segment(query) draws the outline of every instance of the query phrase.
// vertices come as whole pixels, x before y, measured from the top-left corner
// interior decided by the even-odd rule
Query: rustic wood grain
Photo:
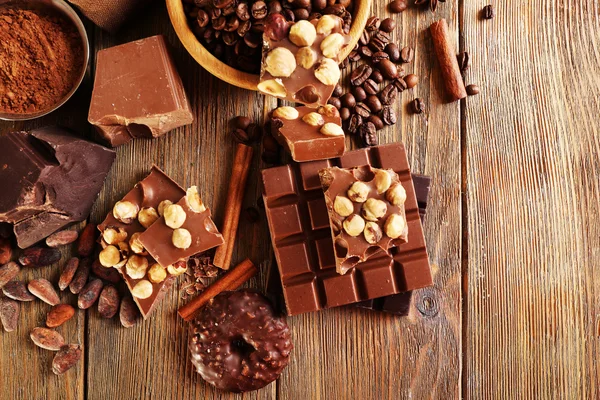
[[[465,99],[467,233],[468,261],[465,288],[468,300],[466,304],[464,390],[465,398],[486,398],[600,399],[599,337],[600,301],[600,192],[598,175],[600,170],[600,103],[597,96],[600,91],[600,10],[597,2],[582,0],[535,2],[521,0],[496,4],[497,16],[493,20],[479,21],[476,16],[486,1],[464,1],[463,31],[464,49],[470,51],[474,63],[466,79],[483,87],[481,95]]]

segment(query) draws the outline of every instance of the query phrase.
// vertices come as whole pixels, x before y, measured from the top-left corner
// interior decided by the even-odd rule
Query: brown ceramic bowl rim
[[[8,6],[25,7],[38,6],[41,8],[52,9],[64,16],[75,25],[82,41],[83,47],[83,56],[84,58],[81,73],[71,89],[61,100],[51,107],[43,110],[32,113],[4,113],[0,112],[0,120],[11,121],[23,121],[38,118],[46,115],[56,110],[66,103],[80,86],[85,76],[90,56],[89,41],[85,28],[82,21],[72,7],[63,0],[0,0],[0,7]]]
[[[167,7],[170,19],[177,35],[188,52],[200,65],[214,76],[232,85],[242,88],[256,91],[259,80],[259,75],[244,72],[236,69],[226,64],[218,59],[207,50],[200,42],[192,31],[188,23],[184,9],[182,0],[166,0]],[[342,58],[346,58],[353,49],[360,38],[365,26],[370,13],[371,3],[372,0],[354,0],[361,5],[354,9],[354,16],[349,34],[351,36],[351,40],[346,48]]]

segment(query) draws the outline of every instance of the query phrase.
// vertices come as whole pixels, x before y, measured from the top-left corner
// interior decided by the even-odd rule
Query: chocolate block
[[[272,114],[271,128],[273,136],[291,155],[293,160],[300,162],[328,159],[342,156],[345,150],[345,138],[339,113],[334,106],[328,105],[315,110],[305,106],[296,108],[286,106],[277,108]]]
[[[294,164],[268,169],[262,172],[264,201],[288,313],[292,315],[378,298],[432,285],[429,265],[417,202],[404,146],[398,143],[349,152],[339,159]],[[348,168],[369,165],[374,168],[391,169],[397,173],[407,194],[405,209],[410,234],[408,242],[391,250],[391,256],[380,251],[345,275],[339,275],[335,268],[335,260],[327,211],[318,173],[321,169],[332,167]]]
[[[160,136],[176,128],[193,123],[193,115],[180,78],[169,52],[163,36],[155,36],[102,50],[97,53],[97,63],[95,80],[88,120],[107,141],[114,147],[140,137],[152,138]]]
[[[331,15],[326,15],[317,20],[292,22],[287,22],[281,14],[271,14],[266,20],[263,38],[263,57],[260,80],[258,88],[261,92],[291,101],[301,103],[313,107],[326,105],[341,75],[339,64],[342,51],[350,41],[350,37],[342,31],[343,22],[341,18]]]
[[[148,281],[152,287],[152,294],[148,297],[143,299],[133,296],[134,300],[138,306],[144,318],[147,318],[156,305],[164,295],[165,291],[171,286],[176,275],[167,270],[165,279],[160,282],[151,282],[146,271],[145,277],[133,278],[128,274],[126,263],[135,255],[139,255],[147,259],[148,269],[157,262],[149,255],[145,255],[143,250],[136,253],[130,244],[133,235],[142,233],[147,229],[140,223],[139,218],[133,218],[129,224],[115,217],[114,212],[111,210],[103,222],[97,226],[102,234],[101,242],[105,249],[109,245],[119,246],[119,243],[126,243],[129,250],[120,265],[115,266],[125,281],[130,291],[141,281]],[[185,191],[157,167],[153,166],[149,175],[141,181],[129,192],[123,197],[119,204],[130,203],[136,206],[139,210],[151,208],[158,211],[160,202],[167,200],[174,204],[186,195]],[[126,235],[115,242],[107,243],[108,233],[109,228],[116,232],[125,232]],[[102,252],[100,260],[102,261]]]
[[[2,190],[0,198],[0,222],[12,223],[19,247],[26,248],[41,240],[70,223],[86,220],[116,156],[115,152],[76,136],[70,131],[56,127],[45,127],[28,132],[14,132],[0,136],[0,179]]]
[[[171,265],[181,260],[186,260],[191,256],[223,244],[224,240],[211,218],[211,212],[203,204],[194,186],[188,190],[187,195],[176,204],[180,206],[179,212],[185,212],[185,221],[174,230],[166,224],[165,218],[168,214],[168,210],[165,210],[165,214],[153,224],[143,233],[139,237],[140,242],[148,252],[159,264],[166,266]],[[190,235],[190,247],[182,248],[175,247],[175,232],[181,229],[186,230]]]
[[[337,273],[344,274],[359,262],[365,261],[374,254],[380,251],[389,252],[390,248],[406,243],[408,234],[404,206],[406,194],[398,176],[394,171],[363,166],[354,168],[342,169],[335,167],[325,168],[318,173],[323,187],[331,227]]]

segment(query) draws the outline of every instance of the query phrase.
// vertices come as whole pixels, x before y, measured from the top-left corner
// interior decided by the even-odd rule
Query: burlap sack
[[[151,2],[151,0],[68,0],[85,14],[90,20],[103,29],[112,33],[116,32],[136,8]]]

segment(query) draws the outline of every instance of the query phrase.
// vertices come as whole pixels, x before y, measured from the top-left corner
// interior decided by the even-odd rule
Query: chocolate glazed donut
[[[289,355],[293,347],[288,326],[285,318],[276,316],[270,301],[258,292],[244,291],[224,292],[213,298],[193,323],[189,345],[192,361],[202,378],[219,389],[236,392],[245,392],[259,389],[276,380],[289,361]]]

